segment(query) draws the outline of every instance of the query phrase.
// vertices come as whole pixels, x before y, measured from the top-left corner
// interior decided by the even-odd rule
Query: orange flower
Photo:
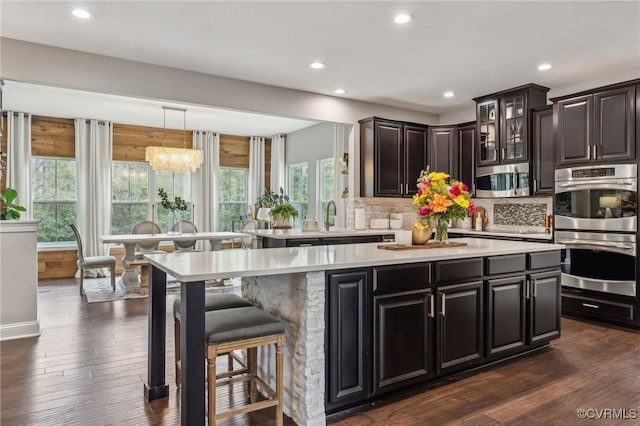
[[[446,212],[448,207],[454,204],[453,201],[446,196],[439,194],[433,194],[433,199],[429,206],[430,210],[434,213]]]

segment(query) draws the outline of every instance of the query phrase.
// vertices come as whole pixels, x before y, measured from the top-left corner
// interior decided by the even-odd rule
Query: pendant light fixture
[[[186,148],[186,109],[170,107],[164,106],[164,123],[163,146],[150,146],[146,148],[145,159],[150,165],[154,171],[189,172],[195,172],[203,162],[203,150],[191,149]],[[179,148],[165,147],[166,137],[166,114],[167,110],[183,112],[183,148]]]

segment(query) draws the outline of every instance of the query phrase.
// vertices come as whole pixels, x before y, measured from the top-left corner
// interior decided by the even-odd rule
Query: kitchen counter
[[[317,238],[336,237],[366,236],[385,235],[390,235],[394,233],[394,230],[386,229],[351,230],[347,229],[336,229],[328,231],[303,231],[300,229],[292,229],[287,231],[283,231],[270,229],[266,229],[262,230],[243,230],[242,233],[250,234],[259,237],[279,239]]]
[[[300,426],[326,424],[325,385],[328,351],[326,344],[327,310],[329,299],[327,292],[327,275],[332,274],[342,275],[373,268],[404,267],[442,261],[455,264],[447,269],[455,274],[466,269],[455,266],[470,258],[482,259],[491,256],[506,256],[496,259],[498,270],[504,270],[504,260],[516,254],[557,251],[565,247],[560,244],[468,238],[460,238],[453,241],[466,243],[466,246],[398,251],[378,249],[378,243],[277,248],[257,250],[229,250],[209,252],[180,252],[144,255],[152,265],[149,301],[148,375],[145,385],[145,396],[149,401],[169,396],[169,389],[165,382],[166,332],[166,273],[173,276],[181,283],[182,335],[187,337],[181,344],[182,378],[180,394],[181,402],[181,425],[203,424],[205,420],[205,365],[203,361],[202,340],[204,333],[204,301],[206,280],[242,276],[242,292],[244,298],[282,320],[286,326],[284,382],[284,411]],[[266,377],[273,373],[273,366],[261,362],[258,367]],[[273,348],[261,348],[263,360],[274,360]],[[448,315],[453,314],[457,304],[447,305]],[[524,297],[524,292],[517,290],[518,297]],[[396,285],[406,281],[400,277]],[[348,296],[345,301],[356,300]],[[352,288],[347,284],[346,291]]]
[[[527,239],[545,241],[552,241],[552,233],[547,234],[543,232],[536,233],[530,232],[521,232],[498,229],[491,229],[479,231],[461,228],[449,228],[449,234],[458,234],[470,237],[476,237],[491,238],[492,236],[499,237],[505,237],[521,239]]]

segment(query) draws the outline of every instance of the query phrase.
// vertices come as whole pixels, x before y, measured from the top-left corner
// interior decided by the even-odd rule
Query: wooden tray
[[[381,249],[395,251],[426,249],[440,248],[457,247],[467,246],[467,243],[463,242],[450,242],[446,244],[431,242],[427,242],[426,244],[406,246],[404,245],[397,245],[393,244],[389,245],[377,245],[378,249]]]

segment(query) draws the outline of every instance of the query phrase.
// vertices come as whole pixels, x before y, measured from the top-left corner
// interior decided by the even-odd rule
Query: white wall
[[[316,201],[318,197],[316,190],[317,181],[316,176],[317,172],[316,167],[316,161],[319,160],[334,157],[335,124],[330,123],[322,123],[286,135],[285,156],[285,161],[286,165],[308,162],[309,180],[308,179],[309,189],[308,218],[314,220],[318,219],[316,213]]]
[[[640,67],[606,75],[593,79],[576,82],[564,83],[559,82],[556,86],[552,84],[538,83],[544,86],[550,87],[548,94],[548,98],[558,97],[603,86],[640,78]],[[438,119],[439,124],[457,124],[476,120],[476,115],[475,106],[470,106],[459,110],[441,114]]]

